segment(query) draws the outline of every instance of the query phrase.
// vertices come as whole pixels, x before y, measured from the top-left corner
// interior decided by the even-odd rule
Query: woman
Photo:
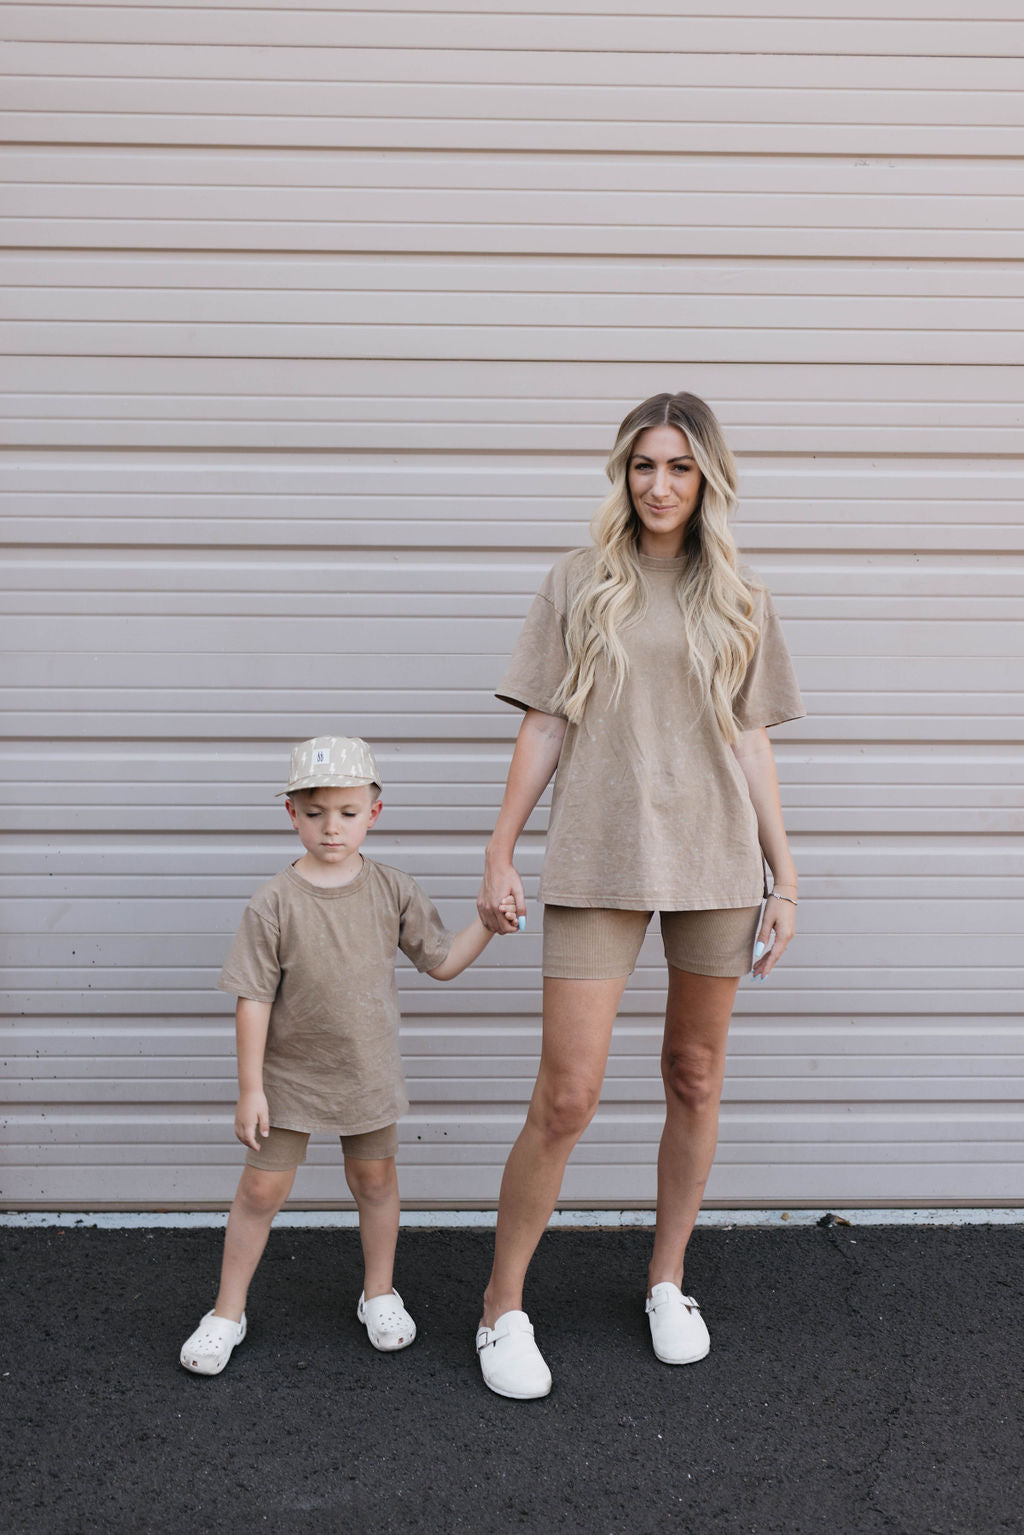
[[[774,762],[765,727],[802,715],[800,696],[770,597],[749,573],[740,574],[729,519],[735,505],[736,467],[712,410],[696,396],[661,394],[634,408],[623,422],[606,469],[613,489],[593,520],[594,548],[574,551],[555,563],[533,604],[498,696],[525,710],[501,810],[487,853],[478,909],[485,926],[504,934],[516,925],[499,907],[510,892],[524,914],[523,886],[513,864],[516,840],[557,767],[541,893],[544,904],[544,1005],[541,1061],[526,1123],[508,1159],[501,1187],[494,1260],[476,1342],[485,1381],[497,1393],[523,1400],[548,1394],[552,1381],[521,1303],[527,1267],[557,1201],[568,1156],[597,1109],[615,1016],[652,912],[659,910],[669,976],[661,1063],[667,1110],[658,1159],[657,1217],[646,1303],[655,1355],[666,1363],[691,1363],[707,1354],[710,1338],[695,1301],[682,1293],[685,1254],[714,1156],[729,1021],[739,977],[750,968],[763,983],[796,929],[797,876],[786,841]],[[774,878],[762,915],[765,860]]]

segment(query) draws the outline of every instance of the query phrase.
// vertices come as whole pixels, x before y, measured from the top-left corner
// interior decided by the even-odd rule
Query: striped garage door
[[[294,849],[275,791],[292,740],[333,729],[364,734],[379,748],[388,796],[371,851],[417,875],[454,925],[468,920],[517,720],[490,696],[534,589],[557,552],[584,541],[614,426],[630,403],[661,389],[691,388],[714,402],[741,457],[743,550],[779,597],[811,716],[776,733],[784,799],[803,875],[800,942],[766,988],[741,987],[711,1204],[1014,1203],[1022,1190],[1021,803],[1022,376],[1021,13],[1015,2],[753,0],[717,7],[649,0],[634,18],[615,0],[514,8],[508,0],[395,1],[387,10],[336,1],[97,4],[0,4],[3,68],[4,569],[3,912],[8,970],[4,1200],[17,1206],[222,1206],[236,1182],[231,1015],[212,983],[246,898]],[[527,937],[493,944],[477,968],[445,988],[403,969],[404,1044],[414,1108],[403,1124],[402,1180],[407,1203],[490,1206],[532,1082],[538,1047],[538,910]],[[565,1203],[643,1206],[653,1201],[662,971],[653,939],[626,998],[601,1112],[570,1165]],[[336,1152],[324,1141],[297,1184],[296,1205],[336,1203],[343,1194]],[[523,842],[522,865],[534,890],[545,829],[541,808]]]

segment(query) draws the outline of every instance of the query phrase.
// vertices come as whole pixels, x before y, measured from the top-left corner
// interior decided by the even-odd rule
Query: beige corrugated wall
[[[4,530],[3,912],[11,994],[4,1023],[6,1200],[10,1205],[220,1205],[236,1182],[231,1016],[212,983],[245,899],[293,848],[275,791],[291,740],[332,728],[365,734],[380,748],[388,806],[371,851],[419,876],[452,924],[467,921],[517,719],[490,697],[536,583],[558,551],[585,541],[605,451],[624,408],[656,389],[692,388],[714,402],[742,459],[742,547],[778,595],[811,716],[776,733],[785,804],[803,874],[800,941],[766,988],[741,988],[711,1203],[1012,1202],[1021,1199],[1021,650],[1022,204],[1020,5],[752,0],[723,8],[650,0],[631,18],[617,0],[366,5],[214,3],[193,10],[137,2],[0,5],[3,38]],[[403,1127],[402,1183],[408,1202],[490,1205],[530,1088],[538,1041],[538,909],[527,937],[493,945],[477,968],[447,988],[403,970],[404,1044],[414,1108]],[[654,941],[626,997],[601,1114],[572,1161],[567,1203],[649,1204],[661,1097],[656,1067],[662,977]],[[341,1184],[336,1151],[321,1143],[299,1180],[297,1203],[336,1202]],[[521,861],[534,888],[545,820],[537,813]]]

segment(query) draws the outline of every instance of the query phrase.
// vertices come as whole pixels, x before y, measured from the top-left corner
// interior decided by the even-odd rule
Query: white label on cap
[[[313,765],[324,765],[329,763],[330,757],[329,751],[323,748],[319,748],[314,750],[313,761]]]

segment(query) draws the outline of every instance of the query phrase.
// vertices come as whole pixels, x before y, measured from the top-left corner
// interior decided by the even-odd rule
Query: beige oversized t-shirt
[[[271,1124],[277,1128],[356,1135],[389,1125],[408,1109],[398,1042],[399,1012],[395,971],[396,952],[400,949],[421,972],[434,969],[446,959],[452,940],[431,901],[408,873],[365,858],[357,879],[340,888],[319,888],[287,867],[257,891],[249,903],[218,982],[218,988],[240,997],[272,1003],[263,1074]]]
[[[757,905],[764,893],[764,864],[746,781],[734,754],[721,735],[710,707],[703,705],[690,667],[683,619],[675,590],[685,560],[637,556],[649,598],[646,613],[620,633],[631,666],[621,698],[613,705],[611,672],[602,658],[580,726],[567,726],[556,774],[540,897],[547,904],[641,910],[700,910]],[[571,601],[597,556],[593,548],[569,552],[553,566],[533,603],[496,696],[517,706],[555,713],[552,702],[567,665],[564,628]],[[735,707],[742,729],[749,730],[800,717],[804,711],[795,675],[769,593],[755,586],[755,619],[762,633]]]

